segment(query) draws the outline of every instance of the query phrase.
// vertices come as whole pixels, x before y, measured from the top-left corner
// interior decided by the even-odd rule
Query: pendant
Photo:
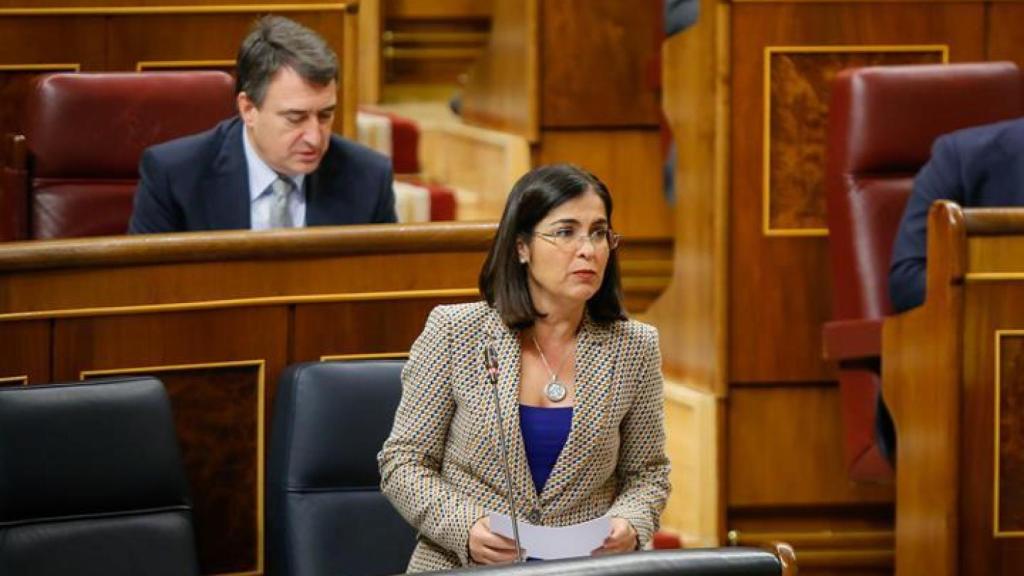
[[[567,391],[565,386],[557,380],[551,380],[545,387],[545,393],[548,399],[553,402],[559,402],[565,399]]]

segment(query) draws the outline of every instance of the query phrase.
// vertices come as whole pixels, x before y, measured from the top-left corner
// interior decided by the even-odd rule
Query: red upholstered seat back
[[[830,252],[833,269],[834,319],[879,318],[890,312],[887,279],[891,249],[906,200],[912,188],[913,177],[929,158],[932,144],[938,136],[962,128],[1021,116],[1024,91],[1020,72],[1012,62],[875,67],[846,70],[837,75],[833,85],[830,112],[826,178]]]
[[[138,176],[138,163],[144,149],[151,145],[208,129],[235,113],[234,80],[222,71],[185,72],[56,74],[39,77],[28,97],[25,137],[29,154],[28,197],[28,237],[45,238],[119,234],[126,232]]]
[[[826,347],[832,346],[831,355],[839,358],[839,378],[844,430],[844,451],[850,477],[855,480],[883,481],[892,477],[892,469],[875,440],[879,390],[880,319],[892,311],[888,293],[888,272],[893,242],[917,171],[928,161],[933,141],[940,135],[969,126],[985,124],[1021,115],[1023,94],[1021,74],[1013,63],[979,63],[975,64],[876,67],[845,70],[834,79],[830,111],[826,175],[826,187],[833,294],[833,321],[826,326]]]

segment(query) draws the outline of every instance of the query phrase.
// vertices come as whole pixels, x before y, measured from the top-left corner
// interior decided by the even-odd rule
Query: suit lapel
[[[209,229],[249,229],[251,225],[251,206],[249,188],[248,170],[242,140],[243,125],[239,118],[229,121],[218,155],[212,164],[209,176],[201,180],[202,189],[200,196],[204,204],[207,223]]]
[[[328,176],[325,164],[327,163],[323,161],[318,169],[309,175],[306,180],[306,219],[305,226],[311,226],[324,225],[331,221],[327,218],[331,212],[330,207],[326,205],[330,199],[330,195],[323,193],[324,185],[324,181]]]
[[[353,219],[356,211],[346,204],[349,200],[349,196],[338,192],[351,187],[343,174],[337,167],[343,163],[342,151],[333,141],[316,171],[312,172],[307,178],[306,209],[306,226],[350,224],[358,223]]]
[[[509,462],[517,509],[520,513],[537,508],[538,498],[526,457],[519,421],[519,385],[521,369],[521,348],[517,332],[509,329],[495,312],[492,318],[492,341],[495,346],[499,363],[499,394],[502,417],[502,428],[507,445]],[[494,426],[490,421],[484,425]],[[495,442],[500,440],[495,433]]]
[[[559,499],[568,487],[575,485],[574,480],[578,475],[588,471],[587,461],[593,452],[589,444],[604,437],[610,406],[614,396],[613,379],[615,362],[607,344],[610,328],[593,322],[586,316],[577,341],[575,390],[576,398],[570,433],[545,485],[540,501],[546,508]]]

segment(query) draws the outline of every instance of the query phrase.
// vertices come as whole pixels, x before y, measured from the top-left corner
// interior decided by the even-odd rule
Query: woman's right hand
[[[515,541],[491,532],[488,517],[481,517],[472,527],[469,534],[469,549],[471,558],[478,563],[483,564],[509,563],[516,559]]]

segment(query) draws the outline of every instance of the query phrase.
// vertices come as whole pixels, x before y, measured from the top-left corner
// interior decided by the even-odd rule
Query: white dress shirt
[[[271,184],[280,176],[262,160],[256,151],[249,138],[247,129],[243,127],[243,145],[247,165],[250,195],[251,223],[251,230],[261,230],[270,229],[270,216],[272,201],[272,193]],[[289,210],[295,227],[304,227],[306,211],[306,194],[303,186],[305,175],[300,174],[290,178],[295,184],[296,192],[289,195]]]

